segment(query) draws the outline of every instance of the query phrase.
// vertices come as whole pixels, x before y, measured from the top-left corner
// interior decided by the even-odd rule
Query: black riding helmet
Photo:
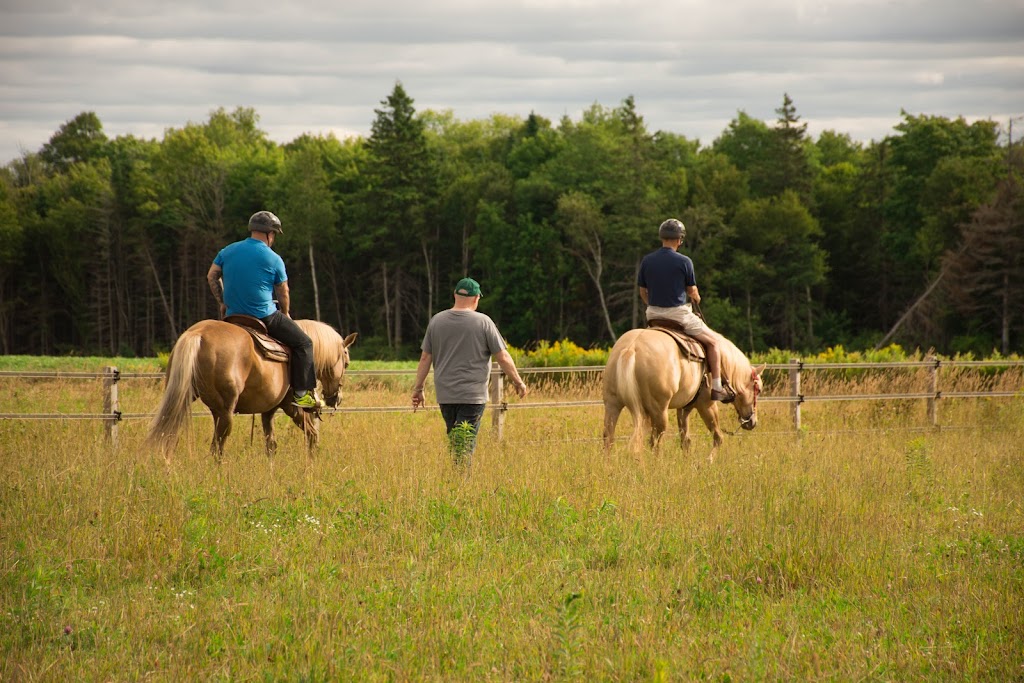
[[[662,239],[677,239],[682,240],[685,238],[686,230],[684,224],[678,219],[671,218],[664,221],[659,228],[659,237]]]
[[[273,213],[268,211],[263,210],[255,213],[249,219],[249,230],[267,233],[275,232],[283,234],[283,230],[280,219]]]

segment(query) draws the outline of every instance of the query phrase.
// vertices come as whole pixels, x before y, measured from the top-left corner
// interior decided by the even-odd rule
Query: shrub
[[[509,351],[517,365],[521,367],[551,367],[596,366],[606,364],[608,358],[609,350],[600,348],[585,349],[567,339],[551,343],[547,341],[539,341],[535,348],[529,351],[510,346]]]

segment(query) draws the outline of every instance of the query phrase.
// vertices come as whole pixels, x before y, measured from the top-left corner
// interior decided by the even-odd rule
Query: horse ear
[[[358,333],[353,332],[349,335],[343,340],[343,344],[346,348],[349,347],[355,343],[357,336],[358,338]]]
[[[766,368],[766,364],[761,364],[761,365],[754,368],[755,373],[759,376],[763,373]]]

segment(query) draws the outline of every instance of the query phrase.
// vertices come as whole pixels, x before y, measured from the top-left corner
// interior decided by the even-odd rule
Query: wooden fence
[[[765,372],[787,372],[789,392],[785,395],[761,396],[759,402],[788,402],[791,406],[791,414],[794,430],[801,430],[801,404],[812,402],[880,400],[925,400],[927,404],[927,420],[932,427],[939,427],[938,406],[942,399],[965,398],[1024,397],[1024,387],[1011,391],[945,391],[940,388],[941,368],[974,367],[1023,367],[1024,360],[951,361],[930,357],[924,360],[880,363],[807,363],[795,358],[784,364],[767,364]],[[120,372],[116,367],[108,366],[101,372],[34,372],[0,371],[0,378],[77,379],[102,381],[102,412],[90,414],[44,413],[0,413],[0,420],[103,420],[108,440],[116,444],[118,423],[128,419],[152,419],[154,413],[121,413],[119,405],[118,389],[120,381],[134,379],[162,379],[164,373]],[[844,395],[804,395],[800,383],[805,372],[828,370],[909,369],[928,368],[928,387],[926,391],[913,393],[854,394]],[[507,403],[504,376],[495,362],[492,367],[488,404],[497,438],[502,439],[506,413],[513,409],[554,409],[583,406],[602,405],[600,400],[563,401]],[[525,381],[531,375],[601,373],[604,366],[572,366],[568,367],[530,367],[518,369]],[[369,412],[411,412],[413,407],[409,406],[348,407],[325,409],[324,413]],[[346,377],[369,376],[415,376],[415,370],[367,370],[348,372]],[[194,416],[208,416],[209,412],[193,412]]]

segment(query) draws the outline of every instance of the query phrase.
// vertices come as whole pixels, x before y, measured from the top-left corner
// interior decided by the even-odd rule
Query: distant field
[[[122,422],[119,450],[107,446],[100,422],[0,420],[0,680],[742,680],[1022,680],[1024,668],[1024,398],[942,401],[940,431],[925,429],[923,401],[805,404],[803,436],[793,435],[786,404],[764,403],[758,430],[729,437],[715,463],[705,462],[710,440],[696,419],[697,451],[687,457],[671,439],[660,453],[633,458],[620,446],[608,457],[599,448],[601,408],[518,409],[508,412],[504,442],[495,441],[488,414],[471,473],[454,471],[443,446],[443,424],[435,410],[415,413],[344,413],[326,418],[316,459],[306,460],[299,430],[279,420],[279,455],[270,462],[250,439],[250,418],[239,416],[221,466],[207,455],[211,421],[200,417],[170,464],[142,450],[145,420]],[[0,379],[0,412],[96,412],[102,404],[99,381]],[[858,377],[827,375],[806,381],[805,391],[842,393],[913,389],[923,380],[919,372]],[[406,378],[351,378],[344,405],[405,406],[408,398]],[[524,403],[599,397],[597,381],[531,378],[533,392]],[[119,388],[123,412],[151,413],[161,392],[161,380],[124,380]],[[26,360],[0,356],[0,369],[100,370],[110,359]],[[1020,374],[961,376],[963,387],[1020,388]],[[154,372],[157,361],[117,361],[123,371]],[[736,429],[735,413],[726,410],[726,428]]]

